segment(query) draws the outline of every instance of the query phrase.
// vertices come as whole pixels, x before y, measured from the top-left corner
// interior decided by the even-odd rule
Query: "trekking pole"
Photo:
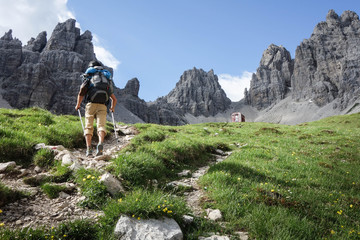
[[[84,130],[84,126],[82,120],[80,109],[78,109],[78,112],[80,120],[82,127],[84,133],[85,131]]]
[[[116,128],[114,117],[114,113],[112,112],[111,112],[112,116],[113,126],[114,126],[115,138],[118,139]]]

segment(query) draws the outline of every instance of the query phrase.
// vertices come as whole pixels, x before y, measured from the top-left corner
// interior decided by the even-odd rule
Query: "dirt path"
[[[22,169],[21,166],[15,166],[19,174],[1,174],[0,178],[3,184],[14,190],[18,190],[29,194],[29,198],[24,198],[13,203],[8,204],[1,209],[0,220],[6,226],[12,228],[35,227],[44,225],[49,226],[56,226],[64,221],[80,219],[96,219],[103,214],[101,211],[96,211],[82,208],[78,206],[78,202],[84,200],[74,182],[68,182],[64,183],[68,190],[73,189],[73,193],[69,194],[61,192],[59,197],[54,199],[49,199],[42,191],[39,187],[32,187],[23,182],[23,177],[32,177],[42,175],[51,175],[47,171],[32,167],[28,169]],[[106,166],[110,164],[109,160],[117,154],[125,145],[129,143],[135,132],[132,128],[125,126],[121,126],[118,130],[124,134],[117,139],[112,135],[104,142],[104,152],[103,156],[90,158],[85,156],[85,149],[78,149],[68,150],[75,159],[79,167],[90,168],[94,168],[101,172]]]

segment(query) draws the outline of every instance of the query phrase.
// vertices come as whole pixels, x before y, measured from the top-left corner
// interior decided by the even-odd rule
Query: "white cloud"
[[[219,82],[221,86],[225,92],[228,98],[230,98],[233,102],[241,100],[244,96],[244,91],[246,87],[249,91],[250,85],[250,81],[253,73],[252,72],[244,71],[241,76],[233,76],[229,74],[218,74]]]
[[[0,37],[11,28],[13,31],[13,36],[21,40],[23,45],[27,44],[31,37],[36,38],[37,34],[43,31],[47,31],[48,39],[51,35],[52,31],[58,22],[62,22],[70,18],[75,18],[75,16],[67,7],[67,0],[18,0],[14,1],[4,0],[0,0]]]
[[[122,63],[116,59],[110,52],[103,47],[101,45],[99,37],[95,34],[93,34],[93,37],[94,51],[96,55],[97,59],[99,59],[103,64],[112,68],[115,70],[116,70],[118,65]]]
[[[2,36],[11,29],[13,30],[12,34],[14,38],[17,38],[21,40],[23,45],[27,44],[31,37],[36,38],[39,33],[43,31],[47,31],[47,39],[49,39],[55,27],[59,22],[63,22],[70,18],[75,18],[75,14],[68,9],[67,4],[67,0],[0,0],[0,37]],[[106,65],[111,67],[115,70],[120,63],[113,55],[102,46],[98,37],[94,33],[94,50],[98,59]],[[76,26],[80,28],[80,25],[77,21]]]

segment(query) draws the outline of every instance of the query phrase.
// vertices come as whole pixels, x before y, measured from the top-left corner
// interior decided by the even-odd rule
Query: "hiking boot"
[[[103,154],[103,144],[100,144],[100,142],[97,146],[96,156],[99,156]]]
[[[93,155],[93,150],[91,149],[87,149],[86,152],[86,157],[92,157]]]

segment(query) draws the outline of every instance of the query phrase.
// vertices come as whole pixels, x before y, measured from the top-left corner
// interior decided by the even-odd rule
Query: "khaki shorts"
[[[84,134],[87,135],[93,135],[93,123],[95,116],[97,120],[97,132],[103,131],[106,135],[106,130],[105,126],[106,122],[107,109],[106,105],[102,104],[94,103],[87,103],[85,109],[85,129]]]

